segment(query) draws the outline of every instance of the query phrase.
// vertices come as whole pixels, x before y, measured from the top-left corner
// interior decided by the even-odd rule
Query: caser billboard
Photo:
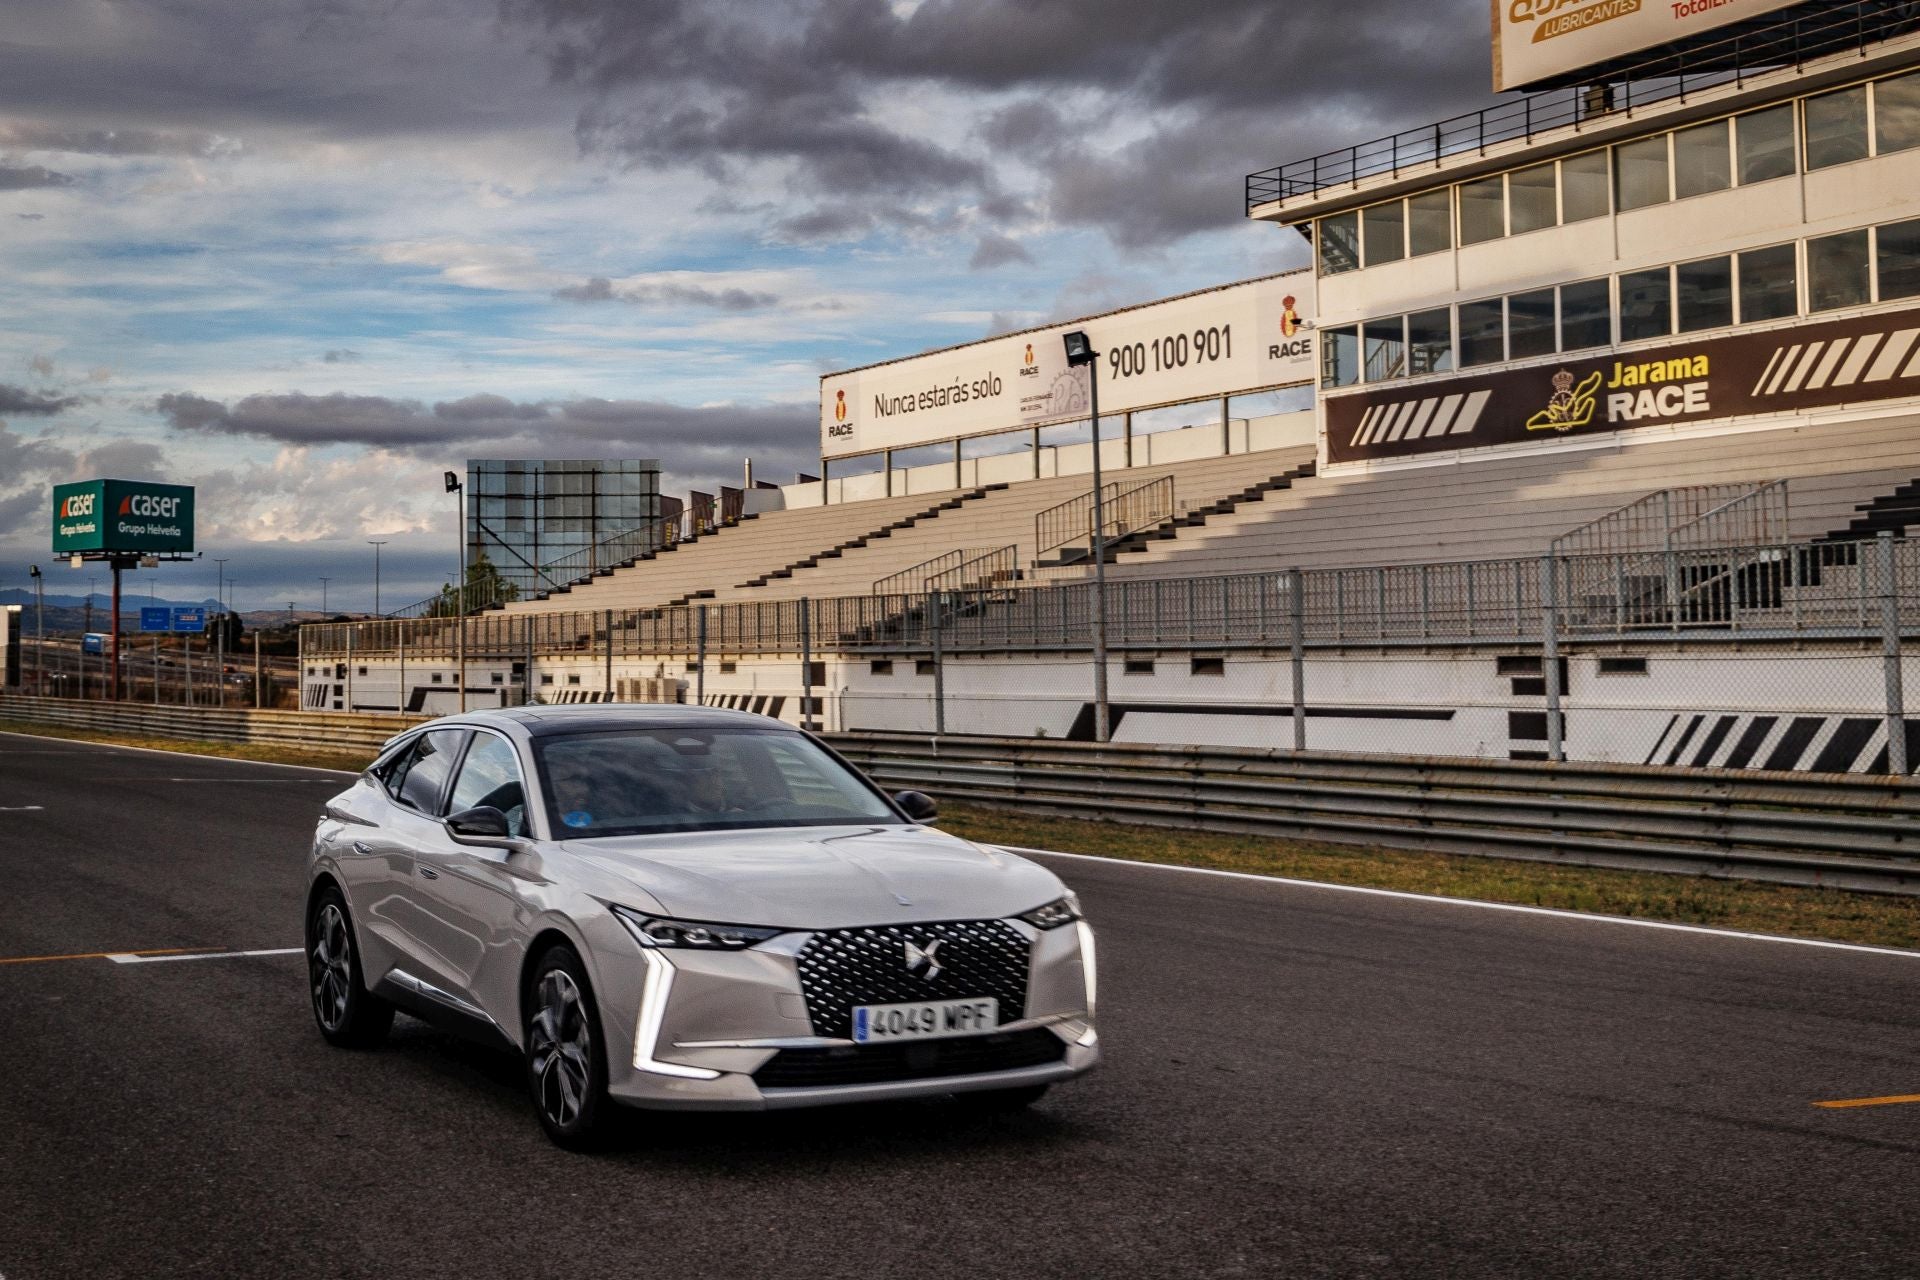
[[[1492,0],[1494,84],[1499,92],[1561,78],[1579,69],[1693,37],[1732,23],[1800,5],[1804,0]]]
[[[124,553],[135,554],[188,553],[194,549],[194,489],[190,486],[103,479],[55,486],[53,490],[52,550],[56,555]]]
[[[1066,365],[1062,335],[1084,329],[1099,354],[1099,393],[1101,416],[1313,380],[1316,372],[1312,327],[1313,277],[1308,271],[1225,286],[1116,312],[823,377],[821,427],[822,457],[828,459],[1083,419],[1090,412],[1086,370]]]

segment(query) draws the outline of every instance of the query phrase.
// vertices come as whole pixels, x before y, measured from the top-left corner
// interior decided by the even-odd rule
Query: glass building
[[[600,567],[603,543],[652,524],[662,516],[658,459],[630,460],[469,460],[467,467],[467,553],[470,566],[484,557],[521,596],[545,592]],[[629,548],[617,560],[633,555]]]

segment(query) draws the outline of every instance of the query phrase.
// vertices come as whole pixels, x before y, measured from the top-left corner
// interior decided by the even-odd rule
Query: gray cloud
[[[319,396],[296,393],[248,396],[230,404],[186,392],[160,396],[154,408],[176,430],[207,435],[256,438],[292,446],[354,445],[414,452],[437,447],[451,456],[546,457],[659,457],[665,471],[700,482],[734,474],[742,457],[752,455],[772,472],[809,465],[817,459],[817,423],[811,406],[682,406],[650,401],[588,398],[546,402],[521,402],[487,393],[436,403],[341,393]]]
[[[79,398],[30,391],[21,387],[0,383],[0,415],[49,415],[59,413],[80,403]]]
[[[584,303],[618,301],[641,305],[676,305],[704,307],[733,312],[756,310],[774,305],[780,300],[775,294],[732,287],[717,289],[675,283],[616,286],[608,278],[595,276],[580,284],[565,286],[555,290],[553,295],[557,300]]]
[[[171,156],[204,157],[238,152],[237,142],[206,132],[177,133],[144,129],[83,128],[65,127],[40,121],[0,125],[0,144],[24,151],[51,151],[108,156]]]
[[[1033,263],[1032,255],[1019,243],[1008,237],[996,234],[989,234],[982,237],[969,263],[971,270],[987,270],[1014,263]]]
[[[340,348],[326,350],[322,357],[324,363],[335,364],[357,362],[363,358],[359,352],[349,349]]]
[[[39,189],[72,186],[76,180],[72,176],[35,165],[20,166],[0,164],[0,191]]]

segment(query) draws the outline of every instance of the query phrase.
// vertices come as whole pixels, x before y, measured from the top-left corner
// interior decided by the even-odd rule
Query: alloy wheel
[[[538,1008],[531,1021],[531,1067],[539,1106],[551,1124],[561,1128],[570,1127],[579,1116],[587,1098],[591,1079],[591,1031],[580,989],[568,973],[555,968],[542,975],[537,990]]]
[[[330,902],[323,906],[316,919],[309,959],[313,1001],[319,1021],[328,1032],[339,1032],[346,1023],[352,982],[351,965],[351,942],[344,916],[337,904]]]

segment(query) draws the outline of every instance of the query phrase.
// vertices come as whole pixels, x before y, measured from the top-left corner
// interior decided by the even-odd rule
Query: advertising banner
[[[1331,463],[1365,461],[1771,413],[1781,413],[1920,396],[1920,308],[1603,355],[1567,358],[1564,362],[1326,398],[1326,453]]]
[[[1317,375],[1311,332],[1312,273],[1304,272],[1238,284],[1100,316],[822,378],[822,457],[833,458],[1085,418],[1089,410],[1086,369],[1068,369],[1061,335],[1083,329],[1099,353],[1099,396],[1102,415],[1307,381]]]
[[[1746,19],[1794,7],[1803,0],[1492,0],[1495,88],[1499,92],[1557,79],[1580,69],[1692,37]]]
[[[57,555],[187,553],[193,550],[194,489],[189,486],[104,479],[55,486],[53,493],[52,548]]]

